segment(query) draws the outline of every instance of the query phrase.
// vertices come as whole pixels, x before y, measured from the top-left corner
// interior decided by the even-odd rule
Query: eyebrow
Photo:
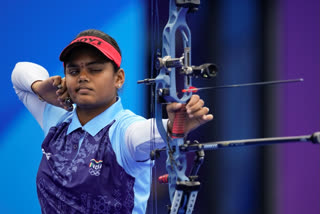
[[[99,64],[103,64],[106,62],[96,61],[91,61],[93,62],[89,62],[84,65],[86,66]],[[68,63],[66,66],[67,68],[74,67],[81,67],[79,65],[72,63]]]

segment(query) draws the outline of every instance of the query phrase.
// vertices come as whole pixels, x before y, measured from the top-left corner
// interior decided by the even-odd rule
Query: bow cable
[[[160,44],[159,21],[158,0],[151,0],[150,14],[151,16],[150,21],[151,27],[150,44],[151,54],[151,58],[150,69],[152,78],[156,77],[157,73],[155,66],[155,60],[160,51]],[[150,118],[152,118],[151,122],[150,137],[151,135],[150,150],[148,151],[154,151],[156,148],[156,142],[155,135],[156,131],[155,114],[155,105],[153,101],[155,98],[155,87],[153,84],[150,88],[150,98],[151,102],[150,109]],[[152,206],[151,207],[151,212],[157,214],[157,183],[154,181],[156,177],[157,169],[155,161],[150,161],[150,174],[151,188],[150,186],[151,191],[150,195],[152,195],[152,201],[148,204]]]

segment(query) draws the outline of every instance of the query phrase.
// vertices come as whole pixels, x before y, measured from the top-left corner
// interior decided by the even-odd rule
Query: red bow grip
[[[167,184],[168,182],[168,176],[169,178],[168,174],[164,174],[166,175],[161,175],[163,176],[158,177],[158,182],[161,184]]]
[[[172,132],[171,136],[176,139],[177,138],[183,138],[185,134],[185,129],[184,124],[185,126],[186,111],[186,107],[185,109],[186,104],[183,104],[181,108],[175,113],[175,117],[173,123]]]

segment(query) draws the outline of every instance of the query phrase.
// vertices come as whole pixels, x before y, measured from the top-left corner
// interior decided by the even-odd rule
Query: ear
[[[125,79],[125,74],[123,69],[121,67],[115,74],[115,87],[117,88],[121,88],[123,86]]]

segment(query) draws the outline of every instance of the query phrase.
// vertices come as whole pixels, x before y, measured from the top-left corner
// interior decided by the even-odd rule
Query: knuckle
[[[200,98],[200,96],[196,94],[197,95],[192,95],[196,98],[195,99],[199,100]]]

